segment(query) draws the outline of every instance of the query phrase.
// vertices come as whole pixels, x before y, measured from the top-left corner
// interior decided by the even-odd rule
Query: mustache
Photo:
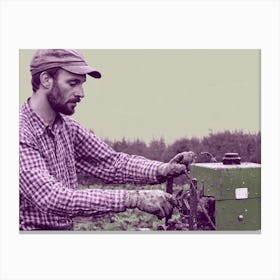
[[[81,100],[81,98],[77,97],[75,98],[74,98],[68,101],[67,103],[79,103]]]

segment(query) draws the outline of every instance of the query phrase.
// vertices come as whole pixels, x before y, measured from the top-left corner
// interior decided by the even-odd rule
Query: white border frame
[[[0,215],[1,221],[0,244],[0,279],[186,279],[280,279],[279,261],[279,142],[279,2],[270,0],[246,1],[126,1],[1,1],[1,172]],[[239,234],[135,235],[112,234],[100,235],[62,234],[18,235],[18,150],[18,49],[23,48],[43,48],[54,47],[88,48],[233,48],[262,49],[262,233],[253,235]]]

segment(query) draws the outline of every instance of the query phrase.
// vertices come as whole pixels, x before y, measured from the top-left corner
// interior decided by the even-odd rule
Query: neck
[[[38,91],[35,93],[31,96],[29,104],[32,110],[36,112],[44,121],[51,125],[52,125],[55,119],[57,114],[51,107],[47,98],[47,95]]]

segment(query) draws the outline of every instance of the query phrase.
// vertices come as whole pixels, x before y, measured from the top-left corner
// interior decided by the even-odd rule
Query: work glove
[[[190,170],[190,166],[193,161],[194,163],[195,157],[195,153],[191,151],[187,152],[183,152],[178,154],[174,157],[167,163],[163,163],[158,167],[157,174],[158,181],[162,183],[163,182],[169,177],[176,177],[182,174],[187,174]]]
[[[155,215],[160,219],[169,216],[172,212],[173,208],[177,205],[177,200],[172,195],[160,190],[132,190],[126,192],[125,200],[125,204],[126,208],[137,208],[142,211]]]
[[[173,163],[184,164],[186,167],[187,171],[190,171],[190,165],[194,162],[196,157],[194,152],[193,151],[189,151],[187,152],[182,152],[178,154],[169,161],[169,163]]]

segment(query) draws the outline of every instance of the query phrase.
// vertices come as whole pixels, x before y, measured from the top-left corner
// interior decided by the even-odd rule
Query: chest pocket
[[[61,136],[57,138],[57,159],[59,163],[60,175],[60,180],[62,180],[67,187],[72,188],[76,188],[77,184],[77,177],[76,172],[75,161],[74,148],[69,138],[64,135],[59,135]]]
[[[49,142],[48,143],[47,145],[42,145],[41,150],[41,154],[44,161],[51,176],[57,177],[58,173],[58,169],[56,156],[54,148],[53,143]]]

